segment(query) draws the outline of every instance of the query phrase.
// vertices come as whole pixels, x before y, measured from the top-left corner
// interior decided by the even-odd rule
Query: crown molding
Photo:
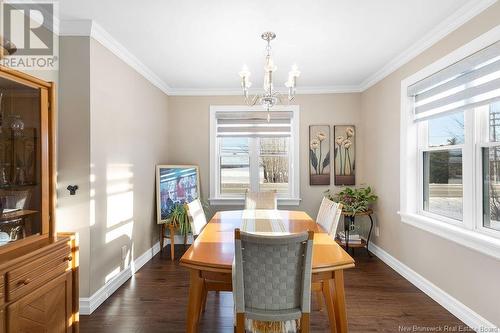
[[[417,56],[434,45],[443,38],[498,1],[496,0],[470,0],[463,6],[416,42],[412,46],[401,53],[376,72],[363,81],[359,87],[361,91],[365,91],[391,74]]]
[[[170,87],[148,67],[112,36],[107,31],[94,21],[90,20],[72,20],[68,21],[61,21],[59,33],[60,36],[83,36],[90,37],[97,41],[119,58],[135,70],[147,80],[166,94],[170,96]]]
[[[230,89],[226,88],[212,89],[182,89],[170,88],[168,96],[219,96],[242,95],[242,89]],[[337,86],[311,86],[301,87],[297,88],[296,95],[317,94],[347,93],[358,93],[362,92],[359,86],[355,85],[346,86],[342,85]],[[253,95],[258,94],[262,92],[262,90],[256,89],[252,89],[249,91],[249,95]]]

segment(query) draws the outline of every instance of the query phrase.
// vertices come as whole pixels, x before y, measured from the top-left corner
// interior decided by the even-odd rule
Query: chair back
[[[325,197],[323,197],[318,213],[316,220],[317,223],[321,225],[326,232],[333,237],[335,237],[336,230],[341,216],[342,210],[342,204],[334,202]]]
[[[247,191],[245,201],[245,209],[249,210],[260,209],[277,209],[277,195],[276,191],[260,192],[253,192]]]
[[[196,199],[191,202],[187,204],[187,209],[188,217],[190,222],[193,235],[199,235],[205,226],[206,226],[207,222],[204,210],[200,200]]]
[[[235,234],[235,284],[232,289],[235,294],[236,313],[243,313],[247,309],[262,311],[272,311],[274,315],[273,320],[288,320],[291,318],[280,318],[275,311],[284,310],[299,309],[303,313],[310,313],[311,282],[313,231],[295,234],[275,236],[261,235],[246,233],[236,229]]]

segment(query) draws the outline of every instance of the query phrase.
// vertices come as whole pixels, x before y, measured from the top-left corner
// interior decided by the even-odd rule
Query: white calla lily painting
[[[334,127],[334,135],[335,139],[334,150],[334,185],[355,185],[355,126],[351,125],[338,125]]]
[[[309,159],[310,181],[310,185],[330,185],[331,163],[331,157],[330,150],[331,146],[330,135],[330,125],[311,125],[309,128]]]

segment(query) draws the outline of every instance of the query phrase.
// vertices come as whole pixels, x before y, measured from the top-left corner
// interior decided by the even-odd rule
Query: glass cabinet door
[[[30,236],[46,233],[44,226],[44,194],[44,186],[48,185],[42,174],[45,168],[44,163],[44,142],[43,137],[48,128],[44,121],[45,116],[43,109],[44,98],[47,99],[47,90],[26,86],[0,77],[0,246],[8,244]]]

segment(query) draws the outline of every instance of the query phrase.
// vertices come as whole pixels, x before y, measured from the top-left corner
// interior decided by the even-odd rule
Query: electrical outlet
[[[128,250],[126,245],[124,245],[123,247],[122,245],[121,252],[122,260],[125,260],[127,256]]]
[[[376,226],[375,229],[375,234],[378,238],[380,235],[380,230],[379,226]]]

